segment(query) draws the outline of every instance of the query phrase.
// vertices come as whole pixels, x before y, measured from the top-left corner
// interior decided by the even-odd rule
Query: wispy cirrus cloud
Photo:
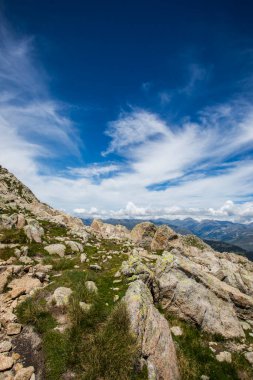
[[[120,171],[121,167],[121,166],[116,164],[110,163],[103,164],[99,163],[94,163],[84,167],[70,168],[69,167],[69,172],[71,175],[80,176],[78,177],[88,178],[92,179],[93,177],[97,178],[107,176],[113,173]]]
[[[71,154],[79,155],[79,146],[80,142],[73,123],[65,114],[65,107],[51,96],[49,91],[47,77],[36,57],[33,37],[17,36],[7,25],[5,20],[1,17],[0,34],[0,132],[1,136],[0,143],[0,162],[26,181],[25,173],[33,171],[34,175],[43,166],[38,163],[43,159],[53,157],[61,152],[71,151]]]

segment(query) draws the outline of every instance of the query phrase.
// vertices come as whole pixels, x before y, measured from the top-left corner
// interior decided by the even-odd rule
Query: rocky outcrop
[[[128,229],[124,226],[120,225],[113,225],[105,223],[100,220],[94,219],[91,225],[91,229],[99,234],[101,237],[111,239],[125,239],[129,238],[130,233]]]
[[[20,213],[14,213],[10,215],[6,214],[4,214],[0,215],[0,227],[3,228],[10,229],[14,228],[21,229],[25,226],[26,221],[24,215]]]
[[[253,299],[249,296],[242,293],[237,289],[221,281],[213,275],[205,271],[200,265],[192,263],[188,258],[182,256],[176,249],[172,251],[164,253],[161,258],[157,260],[155,272],[155,277],[159,290],[159,296],[164,308],[176,314],[181,318],[193,322],[204,330],[210,333],[219,334],[227,338],[243,337],[244,333],[239,321],[238,317],[253,317]]]
[[[39,201],[29,188],[20,181],[11,173],[0,165],[0,208],[7,208],[13,210],[13,212],[21,210],[26,210],[37,218],[57,224],[67,226],[72,232],[84,237],[87,241],[87,233],[81,220],[73,217],[61,211],[56,210],[49,206]],[[9,222],[20,225],[21,221],[17,221],[16,215],[14,221],[9,220]],[[0,227],[3,223],[0,218]],[[7,214],[7,220],[9,217]]]
[[[158,311],[153,304],[153,300],[150,292],[148,288],[141,280],[137,280],[130,285],[123,300],[126,304],[130,319],[132,329],[137,338],[137,341],[140,347],[142,359],[145,361],[148,369],[149,379],[156,380],[176,380],[180,378],[175,349],[168,323],[164,317]]]
[[[151,243],[151,250],[163,250],[167,249],[171,240],[177,239],[178,235],[169,227],[165,225],[161,226],[159,226],[156,231]]]
[[[37,243],[41,243],[42,239],[42,237],[44,234],[44,230],[39,224],[36,220],[32,219],[28,221],[28,226],[27,224],[24,228],[24,231],[29,241],[31,242],[33,241]]]
[[[130,236],[133,242],[138,245],[145,248],[150,248],[153,239],[157,230],[157,228],[153,223],[147,222],[142,222],[144,223],[137,224],[132,230]]]
[[[130,255],[129,259],[127,261],[123,261],[121,267],[120,271],[124,276],[133,278],[134,279],[139,278],[147,282],[153,278],[153,273],[148,267],[145,263],[143,263],[140,257],[136,255]]]

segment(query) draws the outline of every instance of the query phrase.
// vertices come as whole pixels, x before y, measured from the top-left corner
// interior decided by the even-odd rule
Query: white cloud
[[[253,202],[248,202],[244,204],[236,204],[228,199],[219,209],[207,208],[193,208],[171,207],[159,208],[161,209],[138,207],[132,202],[128,202],[125,208],[122,208],[118,210],[99,210],[96,208],[91,208],[90,210],[82,209],[75,209],[74,213],[80,217],[87,218],[98,218],[135,219],[153,220],[158,219],[163,219],[172,220],[177,218],[182,219],[190,217],[200,220],[206,219],[229,220],[235,222],[241,222],[243,223],[252,221],[253,215]]]
[[[79,141],[72,121],[63,115],[64,107],[50,96],[47,86],[46,76],[37,61],[32,38],[18,37],[6,27],[6,23],[1,18],[0,33],[0,146],[0,162],[29,184],[39,178],[39,172],[43,167],[40,163],[40,159],[53,157],[70,152],[79,155]],[[44,167],[47,172],[49,167]]]
[[[111,142],[108,149],[105,153],[117,152],[124,155],[124,149],[126,148],[133,147],[139,144],[141,144],[153,138],[158,137],[167,133],[168,132],[163,122],[155,115],[141,110],[139,111],[134,111],[128,114],[122,114],[118,120],[114,122],[109,123],[109,127],[107,131],[107,135],[111,137]]]
[[[101,164],[95,163],[91,165],[87,165],[86,167],[70,168],[69,167],[69,172],[70,174],[79,176],[84,178],[88,178],[104,176],[119,171],[121,167],[119,165],[113,164]]]

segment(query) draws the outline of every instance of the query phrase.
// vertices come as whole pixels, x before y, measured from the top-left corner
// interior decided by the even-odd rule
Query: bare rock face
[[[110,224],[104,223],[100,220],[94,219],[91,225],[91,229],[95,231],[104,238],[115,239],[125,239],[129,238],[130,233],[128,229],[124,226],[120,225],[115,225],[115,226]]]
[[[150,292],[148,288],[141,280],[137,280],[130,285],[123,300],[126,304],[130,318],[132,329],[137,338],[137,341],[140,346],[142,359],[143,357],[146,362],[150,379],[155,380],[176,380],[180,378],[175,349],[168,323],[164,317],[158,311],[153,304],[153,300]]]
[[[127,277],[131,277],[135,276],[135,279],[139,278],[145,281],[149,280],[149,279],[153,278],[153,272],[144,264],[139,256],[135,255],[130,255],[128,260],[127,261],[123,261],[121,266],[120,271],[123,275]]]
[[[60,256],[60,257],[64,257],[65,253],[66,247],[64,244],[58,243],[60,244],[51,244],[43,248],[50,254],[56,254]]]
[[[178,235],[169,227],[167,225],[163,225],[158,227],[151,243],[151,249],[154,250],[158,250],[167,249],[170,241],[176,239],[177,239]]]
[[[159,289],[160,298],[164,307],[176,314],[181,318],[193,322],[202,328],[203,330],[213,334],[220,334],[226,338],[244,337],[244,332],[238,319],[236,306],[241,305],[242,308],[246,307],[247,310],[252,309],[253,303],[253,299],[234,288],[222,282],[214,276],[204,271],[201,266],[193,263],[188,259],[181,256],[179,252],[175,250],[171,252],[165,252],[160,259],[157,260],[155,276]]]
[[[144,223],[137,224],[132,230],[130,236],[133,242],[145,248],[150,248],[153,239],[156,233],[157,229],[157,228],[153,223],[147,222],[142,222]]]

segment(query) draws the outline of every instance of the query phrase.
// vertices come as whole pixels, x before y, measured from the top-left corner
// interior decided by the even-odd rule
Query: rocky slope
[[[54,209],[40,202],[30,190],[4,168],[0,167],[0,373],[0,379],[55,380],[61,379],[112,380],[120,379],[124,380],[231,379],[253,379],[253,263],[238,255],[218,253],[193,235],[182,236],[167,226],[159,226],[146,222],[135,226],[131,231],[120,225],[115,226],[95,220],[89,228],[79,220]]]

